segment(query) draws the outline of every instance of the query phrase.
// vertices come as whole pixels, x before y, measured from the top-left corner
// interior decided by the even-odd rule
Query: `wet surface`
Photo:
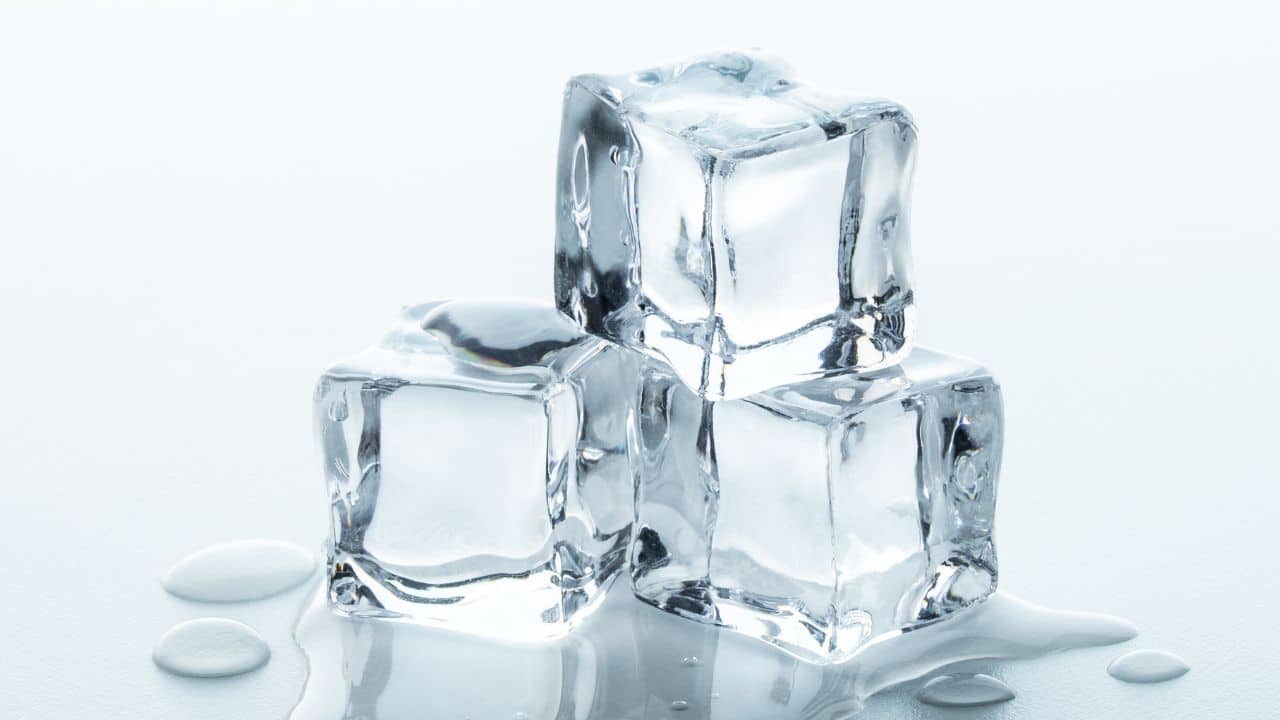
[[[376,717],[385,720],[400,718],[510,718],[514,717],[634,720],[665,717],[794,720],[858,716],[866,699],[880,691],[959,664],[980,660],[1019,660],[1073,648],[1112,644],[1131,639],[1137,632],[1129,622],[1109,616],[1047,609],[1002,594],[947,621],[873,643],[849,663],[823,666],[801,661],[756,640],[677,618],[643,604],[624,591],[615,593],[567,639],[545,644],[506,644],[409,624],[334,615],[317,589],[298,622],[296,638],[307,658],[310,672],[302,698],[290,717],[294,720]]]

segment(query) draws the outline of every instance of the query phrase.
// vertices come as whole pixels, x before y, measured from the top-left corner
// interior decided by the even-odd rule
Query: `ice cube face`
[[[378,345],[328,370],[317,385],[315,416],[332,510],[329,586],[331,605],[345,613],[399,618],[499,637],[535,639],[560,635],[593,608],[624,563],[632,516],[631,421],[638,374],[637,355],[584,335],[548,304],[476,300],[427,304],[406,310],[399,325]]]
[[[621,76],[584,75],[572,79],[566,89],[558,160],[555,289],[557,306],[590,332],[664,359],[687,385],[708,399],[740,397],[782,384],[853,369],[872,369],[892,364],[907,352],[915,326],[908,233],[909,192],[916,133],[907,111],[891,101],[857,99],[820,92],[793,81],[785,65],[761,53],[729,53]]]
[[[697,397],[658,362],[647,362],[638,410],[640,465],[635,532],[630,557],[633,587],[639,598],[668,611],[758,637],[816,663],[840,661],[876,637],[928,623],[985,598],[996,588],[997,574],[992,527],[1004,421],[999,387],[988,372],[964,360],[918,348],[898,366],[868,374],[846,374],[780,387],[742,399],[714,402]]]

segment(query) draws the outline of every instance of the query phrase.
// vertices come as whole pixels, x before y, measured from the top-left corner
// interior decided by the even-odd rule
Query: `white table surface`
[[[1102,670],[1117,648],[1077,652],[1002,668],[1019,699],[973,718],[1254,718],[1272,715],[1280,698],[1274,518],[1279,492],[1276,309],[1278,123],[1276,13],[1243,3],[1080,3],[1035,8],[1023,3],[801,6],[653,4],[629,12],[592,6],[364,10],[243,7],[97,10],[64,4],[0,5],[0,450],[0,501],[8,588],[0,597],[0,718],[278,718],[297,697],[305,669],[288,636],[304,591],[238,607],[210,608],[164,595],[157,579],[175,559],[214,541],[269,536],[317,546],[325,530],[325,501],[308,419],[312,382],[324,364],[375,339],[402,304],[434,297],[486,294],[550,297],[554,158],[562,81],[574,71],[629,69],[719,46],[767,46],[792,59],[813,82],[895,97],[912,109],[922,130],[913,224],[923,343],[987,361],[1004,380],[1009,425],[998,528],[1004,587],[1037,603],[1125,615],[1144,631],[1131,646],[1169,649],[1190,661],[1192,674],[1166,686],[1122,686]],[[269,665],[252,675],[216,682],[171,678],[151,665],[151,645],[175,621],[222,613],[258,627],[275,652]],[[953,717],[902,700],[889,715]]]

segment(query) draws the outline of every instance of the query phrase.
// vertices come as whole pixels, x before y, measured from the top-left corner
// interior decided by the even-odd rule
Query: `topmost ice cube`
[[[907,110],[888,100],[854,98],[816,90],[793,81],[788,67],[772,57],[754,52],[720,54],[620,76],[585,75],[572,78],[566,90],[558,161],[555,289],[558,308],[590,332],[663,358],[692,389],[709,399],[735,398],[801,379],[892,365],[907,353],[915,325],[908,229],[909,193],[916,132]]]

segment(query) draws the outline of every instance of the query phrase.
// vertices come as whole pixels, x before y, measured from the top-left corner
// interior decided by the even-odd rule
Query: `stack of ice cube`
[[[917,132],[908,113],[895,103],[822,92],[796,82],[786,66],[763,53],[735,51],[620,76],[585,75],[571,79],[565,95],[556,193],[555,305],[499,300],[455,300],[412,307],[381,344],[325,372],[317,391],[316,420],[332,507],[329,595],[335,609],[517,639],[561,636],[597,607],[612,582],[625,572],[636,597],[662,610],[761,638],[812,662],[840,662],[871,640],[935,621],[989,596],[998,580],[992,527],[1003,427],[1000,388],[988,371],[966,360],[912,346],[915,313],[908,241],[909,188]]]

